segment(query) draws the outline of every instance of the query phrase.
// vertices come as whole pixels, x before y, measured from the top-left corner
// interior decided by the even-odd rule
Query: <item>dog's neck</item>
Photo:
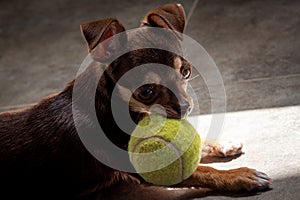
[[[123,149],[127,149],[127,144],[129,140],[129,135],[123,132],[118,126],[115,121],[113,117],[111,106],[111,99],[113,91],[115,87],[115,83],[105,70],[106,66],[104,66],[98,63],[92,63],[87,69],[74,80],[67,85],[67,87],[58,95],[64,98],[68,98],[68,101],[71,105],[71,109],[69,108],[69,112],[72,112],[73,120],[79,123],[75,124],[90,130],[100,125],[105,134],[114,144]],[[120,115],[128,109],[128,106],[121,98],[113,99],[119,102],[117,104],[118,115]],[[80,96],[76,91],[74,95],[74,86],[76,83],[76,90],[79,90]],[[97,84],[96,91],[91,91],[95,84]],[[99,74],[103,74],[102,75],[99,80]],[[65,105],[69,107],[70,105]]]

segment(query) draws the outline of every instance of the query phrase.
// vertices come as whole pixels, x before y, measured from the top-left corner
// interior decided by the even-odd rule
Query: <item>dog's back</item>
[[[1,113],[0,116],[0,166],[1,188],[10,192],[12,196],[25,192],[33,194],[44,188],[42,185],[46,186],[43,179],[51,182],[50,178],[57,173],[49,169],[54,168],[55,162],[52,162],[54,157],[60,150],[63,146],[61,139],[63,139],[60,134],[64,134],[56,131],[59,127],[59,123],[55,120],[59,118],[53,118],[54,113],[51,112],[48,100],[42,101],[42,103],[27,109],[20,110]],[[18,191],[11,191],[15,189]],[[55,187],[56,184],[52,185]]]
[[[32,197],[41,198],[62,196],[74,197],[79,196],[80,188],[89,187],[89,184],[93,184],[93,179],[103,179],[100,163],[94,161],[92,157],[85,149],[82,145],[77,135],[72,118],[71,105],[65,93],[53,95],[43,100],[38,104],[30,108],[14,111],[0,113],[0,186],[2,191],[12,197]],[[93,167],[98,168],[98,171],[93,169]],[[84,171],[85,166],[88,170]]]

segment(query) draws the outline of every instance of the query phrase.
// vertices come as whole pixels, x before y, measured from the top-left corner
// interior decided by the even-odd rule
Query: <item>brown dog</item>
[[[112,111],[112,93],[116,89],[116,107],[118,111],[118,115],[123,116],[128,107],[131,119],[136,123],[144,116],[154,111],[172,118],[180,118],[187,115],[192,107],[192,101],[186,92],[186,85],[191,73],[191,66],[181,55],[177,55],[168,51],[148,48],[131,51],[117,58],[106,68],[107,61],[117,52],[125,47],[130,36],[106,43],[101,43],[126,29],[115,19],[107,19],[86,23],[81,25],[82,32],[88,44],[90,55],[94,60],[86,70],[67,85],[65,89],[61,92],[47,97],[34,106],[20,110],[5,112],[0,114],[0,171],[1,195],[8,195],[12,198],[20,197],[46,199],[50,198],[111,199],[186,199],[215,194],[225,194],[229,192],[252,191],[261,191],[267,189],[270,185],[270,180],[265,174],[249,168],[242,168],[224,171],[202,166],[189,178],[181,183],[172,187],[155,186],[144,182],[137,174],[120,171],[105,165],[92,156],[82,143],[78,135],[78,128],[89,134],[98,134],[95,130],[96,124],[100,124],[105,134],[114,144],[122,149],[126,150],[129,136],[120,129],[114,119]],[[182,7],[177,4],[169,4],[148,12],[142,22],[142,27],[159,27],[168,30],[175,31],[172,36],[159,35],[160,46],[171,45],[175,49],[180,49],[180,41],[185,25],[185,15]],[[168,74],[155,68],[145,71],[138,76],[119,84],[118,82],[125,73],[134,68],[148,63],[157,63],[169,66],[177,72]],[[96,144],[95,151],[103,158],[116,162],[127,162],[129,158],[118,158],[106,149],[105,145],[99,148]],[[140,34],[136,34],[132,45],[145,42],[145,31]],[[152,84],[145,84],[135,90],[134,84],[142,84],[147,79],[151,80]],[[80,96],[75,96],[73,92],[75,82],[80,90]],[[90,117],[90,110],[95,110],[97,119]],[[96,91],[90,91],[92,83],[97,83]],[[100,81],[96,75],[103,72]],[[153,105],[161,105],[152,111]],[[125,101],[129,98],[129,104]],[[218,152],[217,148],[213,150]]]

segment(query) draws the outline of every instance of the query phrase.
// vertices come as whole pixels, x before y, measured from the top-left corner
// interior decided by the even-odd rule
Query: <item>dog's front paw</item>
[[[224,189],[227,191],[245,191],[243,190],[254,192],[262,191],[267,189],[270,188],[271,184],[271,180],[265,173],[257,171],[257,170],[244,167],[242,168],[234,169],[227,171],[226,175],[226,183]]]
[[[233,142],[229,141],[231,142],[224,142],[212,145],[208,144],[205,144],[202,150],[202,157],[210,156],[211,157],[221,157],[221,158],[239,155],[242,153],[242,149],[243,145],[241,142]]]
[[[201,166],[199,165],[196,171],[190,177],[176,186],[185,187],[200,187],[209,188],[215,191],[220,192],[223,194],[228,193],[232,193],[240,192],[242,193],[246,191],[249,192],[255,192],[264,191],[268,189],[271,185],[271,181],[269,177],[265,174],[254,169],[246,168],[246,167],[228,170],[218,170],[211,167],[205,166]]]

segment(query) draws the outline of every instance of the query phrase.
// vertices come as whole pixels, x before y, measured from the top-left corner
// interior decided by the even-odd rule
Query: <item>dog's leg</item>
[[[166,187],[147,184],[119,184],[111,187],[103,192],[100,198],[92,198],[95,200],[107,200],[137,200],[141,199],[162,200],[186,200],[194,198],[199,198],[209,196],[217,196],[221,195],[230,196],[239,196],[234,192],[240,192],[243,194],[251,195],[256,194],[255,192],[263,191],[269,188],[270,184],[270,179],[264,173],[248,168],[241,168],[229,170],[217,170],[211,167],[199,166],[197,170],[190,178],[172,187]]]
[[[213,195],[213,190],[206,188],[171,188],[160,186],[151,185],[143,184],[122,184],[113,187],[106,191],[104,195],[101,199],[108,200],[149,200],[147,199],[156,200],[186,200],[194,198],[199,198],[207,196]]]
[[[247,168],[240,168],[229,170],[219,170],[206,166],[198,166],[197,170],[192,175],[192,176],[174,187],[200,187],[209,188],[213,189],[217,191],[231,192],[246,191],[261,191],[265,190],[269,188],[271,184],[270,182],[270,178],[265,174],[256,170]]]

